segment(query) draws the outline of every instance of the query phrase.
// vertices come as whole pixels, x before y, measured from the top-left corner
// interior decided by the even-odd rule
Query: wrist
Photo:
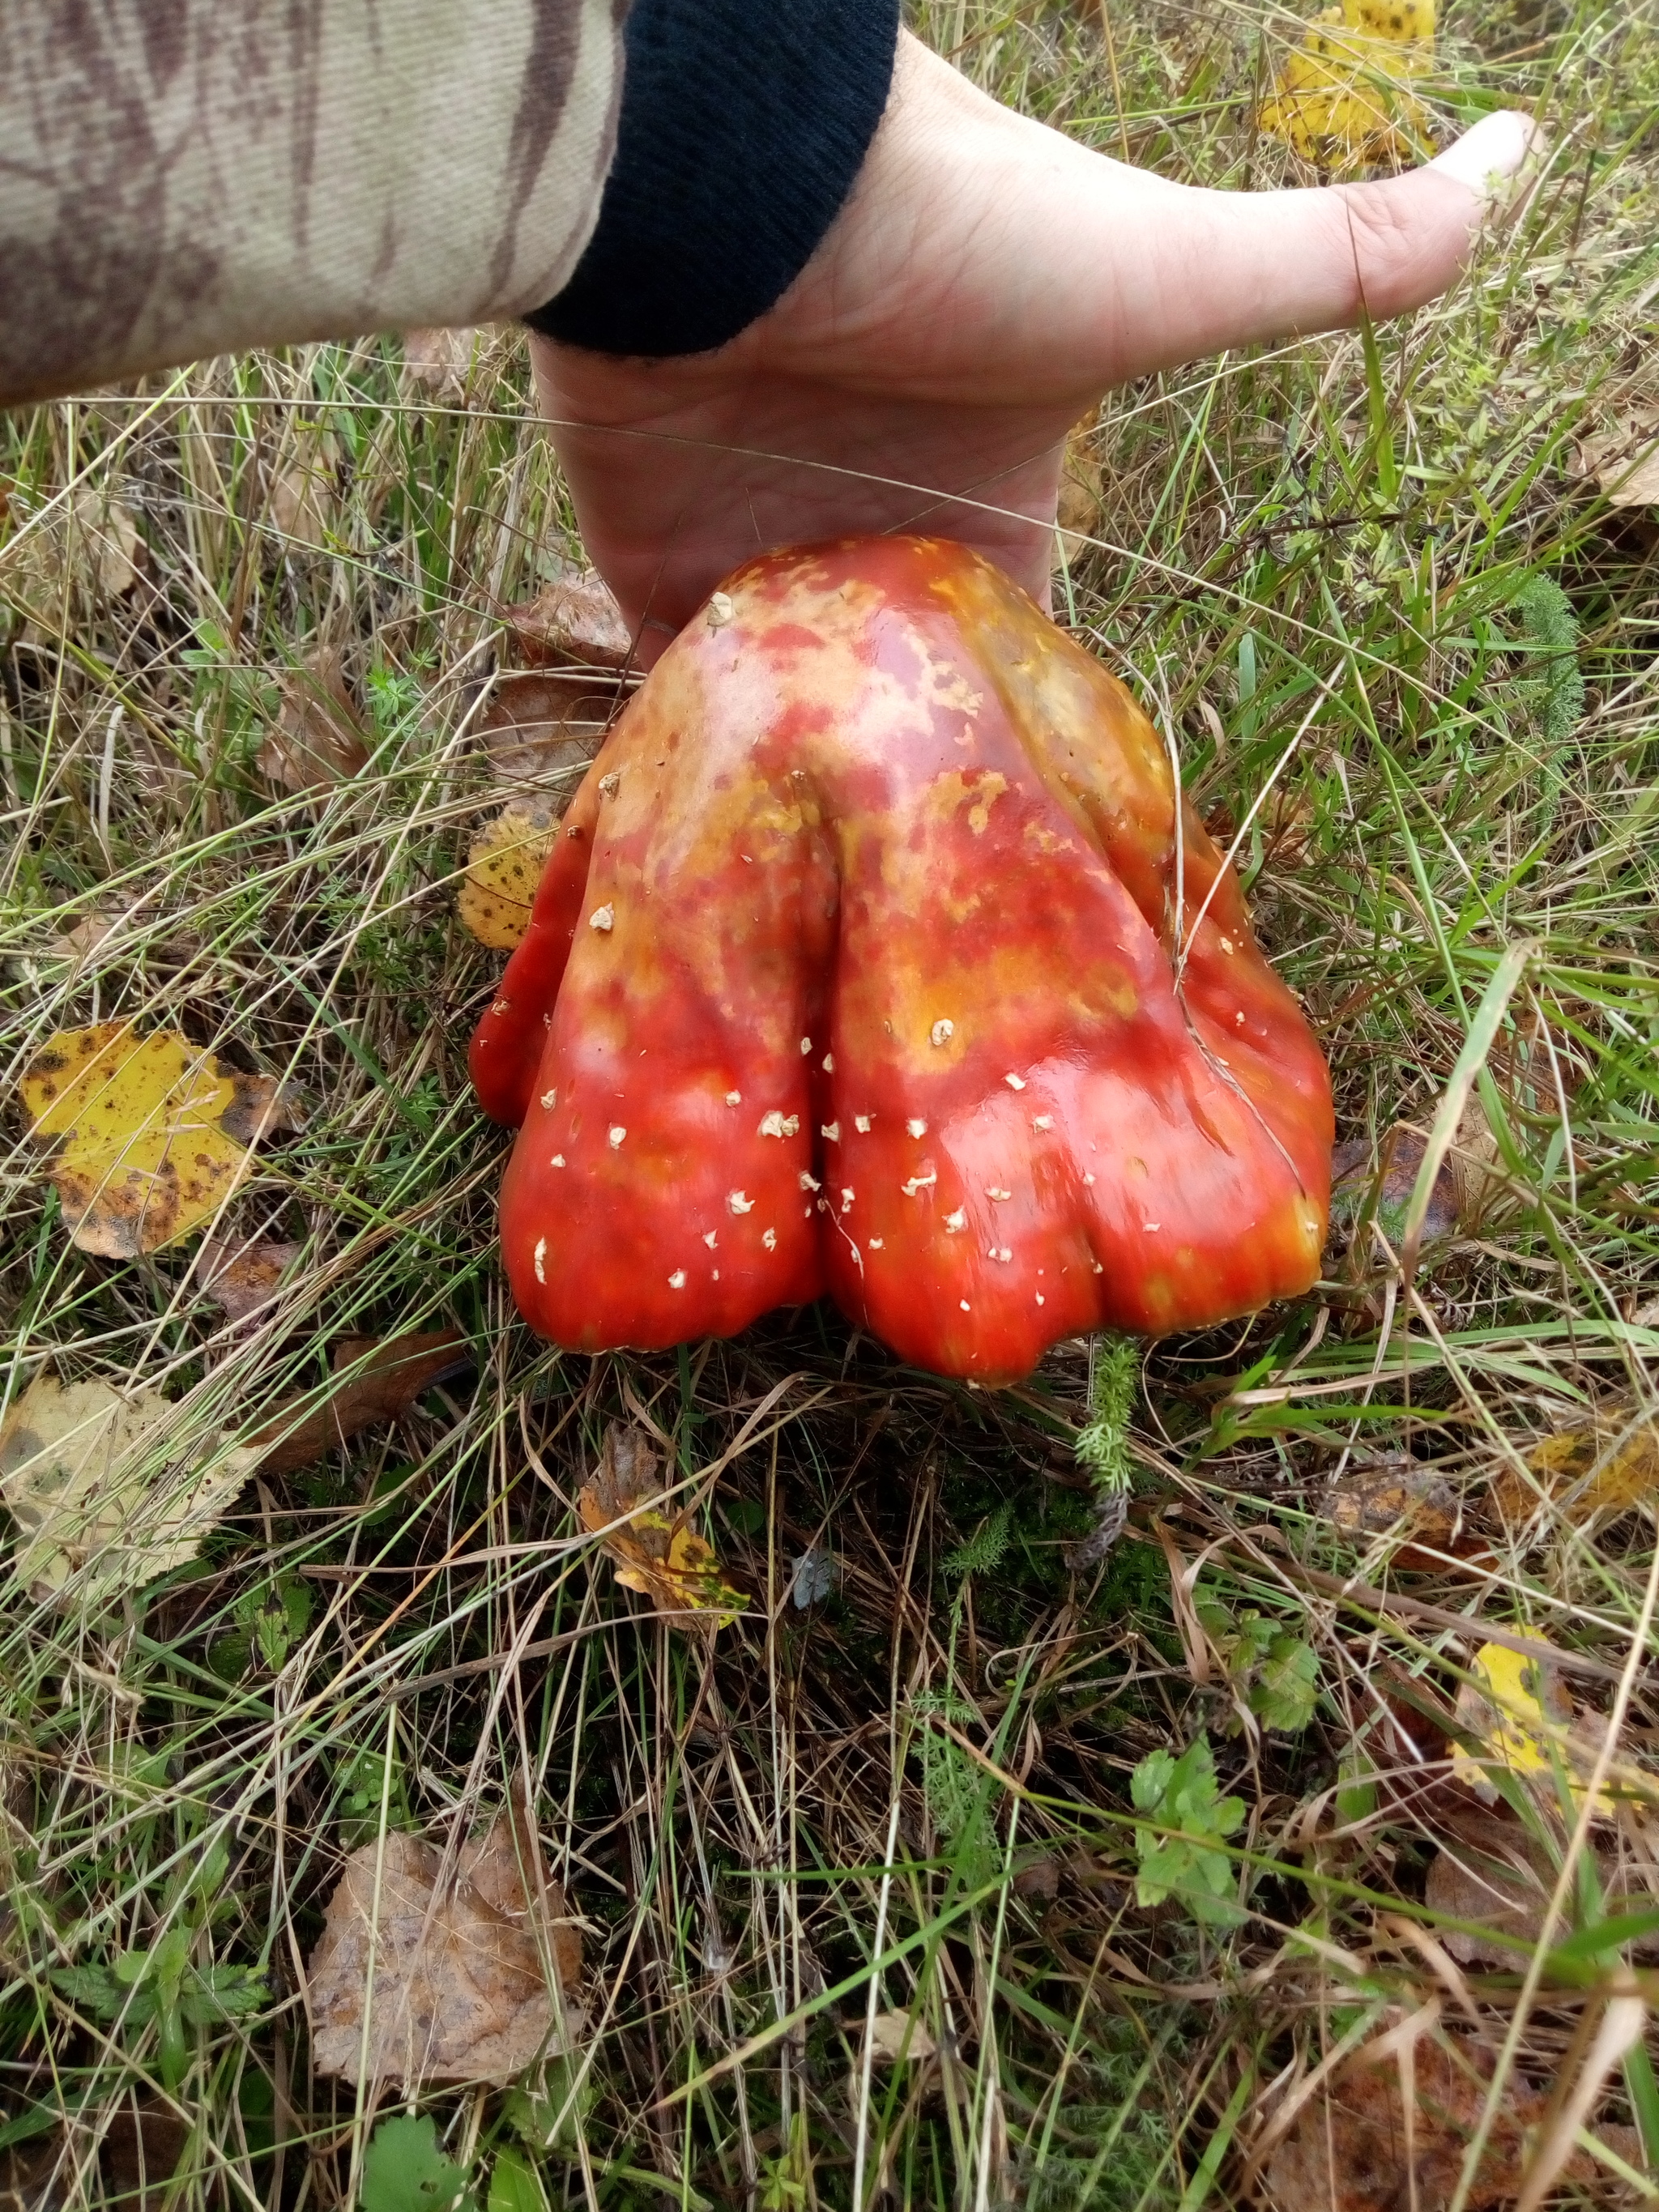
[[[616,155],[592,237],[568,286],[526,319],[546,337],[605,354],[663,358],[710,350],[723,345],[771,308],[809,261],[841,210],[879,125],[892,79],[899,3],[896,0],[635,0],[626,27],[626,69]]]

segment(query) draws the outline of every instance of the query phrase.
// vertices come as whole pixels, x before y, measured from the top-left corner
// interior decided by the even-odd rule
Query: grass
[[[1654,1491],[1594,1510],[1541,1489],[1528,1454],[1595,1409],[1641,1454],[1659,1399],[1659,966],[1655,951],[1659,527],[1573,472],[1577,445],[1659,404],[1650,333],[1659,286],[1659,16],[1546,3],[1449,9],[1431,104],[1443,127],[1513,98],[1536,103],[1557,150],[1446,301],[1386,328],[1204,363],[1115,394],[1077,443],[1063,617],[1153,703],[1202,809],[1237,844],[1259,929],[1331,1054],[1343,1139],[1429,1131],[1462,1061],[1458,1217],[1401,1267],[1402,1191],[1351,1207],[1318,1291],[1291,1310],[1147,1349],[1133,1381],[1128,1530],[1085,1565],[1092,1500],[1073,1447],[1091,1413],[1087,1348],[1060,1346],[1024,1389],[986,1398],[898,1368],[820,1310],[663,1358],[561,1358],[512,1315],[491,1243],[500,1143],[471,1104],[463,1048],[499,963],[458,930],[452,896],[469,834],[500,802],[468,724],[511,601],[575,541],[513,333],[481,339],[465,398],[413,384],[390,342],[216,362],[0,424],[0,703],[6,1085],[52,1030],[118,1015],[167,1025],[303,1090],[306,1127],[271,1146],[228,1224],[303,1247],[278,1303],[234,1327],[195,1287],[190,1245],[127,1263],[74,1251],[13,1116],[0,1246],[9,1400],[43,1370],[161,1390],[201,1431],[252,1429],[285,1392],[320,1388],[340,1338],[458,1325],[477,1369],[323,1463],[254,1482],[197,1560],[110,1610],[3,1599],[0,2148],[21,2204],[351,2204],[379,2104],[311,2073],[301,1973],[345,1850],[388,1824],[464,1838],[525,1771],[584,1936],[590,2038],[554,2080],[555,2140],[489,2089],[425,2094],[446,2149],[505,2212],[515,2141],[554,2203],[796,2212],[863,2203],[1190,2212],[1255,2188],[1272,2123],[1333,2055],[1416,2019],[1480,2072],[1484,2129],[1580,2069],[1609,1990],[1654,1994],[1637,1950],[1597,1933],[1615,1875],[1638,1905],[1655,1883]],[[1072,10],[944,0],[922,27],[1001,95],[1172,176],[1243,186],[1287,171],[1250,118],[1292,20],[1209,4]],[[706,1501],[706,1532],[762,1601],[715,1639],[671,1631],[622,1591],[569,1510],[609,1419],[638,1406],[689,1475],[751,1433]],[[1624,1794],[1589,1840],[1547,1779],[1490,1812],[1448,1774],[1475,1648],[1491,1632],[1553,1642],[1582,1713],[1614,1715]],[[1456,1963],[1429,1873],[1498,1823],[1579,1948]],[[368,767],[319,797],[285,793],[258,766],[287,673],[337,649],[368,717]],[[1627,2165],[1659,2166],[1659,2094],[1637,2042],[1594,2110]],[[1450,1500],[1455,1538],[1333,1514],[1354,1477]],[[91,2002],[120,1958],[141,1991],[185,1962],[211,1990],[169,2051],[156,2005]],[[1238,1818],[1158,1790],[1200,1735]],[[937,2056],[866,2065],[866,2017],[908,2012]],[[836,1565],[830,1595],[798,1608],[792,1564],[816,1547]],[[1641,2202],[1602,2159],[1566,2185],[1579,2202]],[[1158,1826],[1177,1894],[1137,1900]]]

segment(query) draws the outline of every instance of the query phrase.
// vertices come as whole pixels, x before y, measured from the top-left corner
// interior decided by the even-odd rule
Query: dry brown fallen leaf
[[[1424,1136],[1405,1124],[1395,1124],[1374,1149],[1370,1139],[1362,1137],[1338,1143],[1332,1151],[1332,1227],[1352,1228],[1374,1200],[1376,1221],[1383,1236],[1398,1250],[1407,1210],[1428,1148]],[[1457,1235],[1463,1212],[1464,1180],[1455,1158],[1449,1155],[1436,1172],[1423,1228],[1422,1243],[1429,1245]]]
[[[1459,2186],[1465,2152],[1483,2124],[1490,2077],[1481,2052],[1461,2044],[1454,2055],[1430,2033],[1416,2039],[1413,2057],[1415,2091],[1409,2159],[1400,2063],[1392,2051],[1377,2061],[1363,2053],[1305,2106],[1267,2161],[1264,2177],[1268,2197],[1279,2212],[1400,2212],[1408,2203],[1419,2212],[1445,2212]],[[1531,2146],[1528,2136],[1546,2117],[1546,2096],[1510,2083],[1492,2124],[1472,2186],[1462,2201],[1470,2212],[1502,2212],[1519,2193]],[[1565,2179],[1588,2179],[1596,2170],[1589,2153],[1577,2151],[1566,2166]],[[1624,2157],[1634,2142],[1635,2130],[1609,2126],[1599,2132]]]
[[[474,1359],[465,1337],[457,1329],[430,1333],[411,1332],[384,1339],[346,1338],[336,1344],[331,1361],[338,1382],[323,1403],[300,1415],[307,1396],[293,1398],[246,1441],[264,1474],[282,1474],[309,1464],[373,1424],[402,1419],[426,1390],[471,1366]]]
[[[1616,426],[1581,439],[1577,450],[1577,473],[1593,478],[1611,507],[1618,510],[1659,506],[1659,408],[1637,408]]]
[[[511,950],[520,943],[528,928],[535,895],[556,830],[546,803],[526,799],[515,802],[477,831],[470,846],[465,873],[457,896],[457,915],[464,927],[480,943],[496,950]]]
[[[1449,1920],[1479,1923],[1492,1931],[1489,1936],[1449,1926],[1435,1929],[1437,1940],[1462,1964],[1490,1966],[1506,1972],[1521,1972],[1528,1963],[1528,1949],[1538,1943],[1556,1876],[1540,1847],[1517,1822],[1501,1826],[1494,1820],[1492,1826],[1498,1857],[1462,1843],[1443,1844],[1430,1864],[1424,1898],[1428,1909]],[[1642,1885],[1639,1869],[1618,1864],[1606,1853],[1598,1856],[1598,1871],[1608,1913],[1638,1911],[1651,1908],[1656,1894]],[[1659,1931],[1632,1946],[1638,1958],[1659,1957]],[[1570,1923],[1558,1926],[1557,1939],[1569,1931]]]
[[[1599,1407],[1590,1420],[1564,1428],[1536,1443],[1523,1455],[1530,1482],[1511,1466],[1504,1466],[1492,1482],[1490,1497],[1508,1523],[1519,1526],[1531,1520],[1546,1499],[1568,1515],[1577,1526],[1595,1512],[1621,1511],[1659,1501],[1659,1429],[1650,1413],[1629,1404]]]
[[[644,1504],[661,1490],[660,1458],[642,1427],[612,1424],[605,1434],[599,1470],[578,1495],[578,1511],[585,1529],[603,1535],[603,1547],[613,1562],[618,1583],[650,1599],[659,1613],[691,1616],[686,1625],[716,1632],[747,1608],[747,1596],[726,1581],[720,1562],[711,1547],[690,1526],[688,1515],[672,1516],[658,1505]]]
[[[550,581],[533,599],[505,607],[501,617],[523,659],[533,665],[574,661],[613,669],[627,667],[633,657],[633,640],[613,594],[594,571],[572,569]]]
[[[30,1061],[19,1091],[34,1141],[52,1146],[44,1171],[58,1189],[72,1242],[84,1250],[125,1259],[160,1249],[212,1217],[247,1170],[251,1148],[263,1135],[298,1125],[295,1092],[273,1078],[240,1072],[217,1054],[166,1030],[141,1037],[129,1023],[113,1022],[53,1035]]]
[[[449,1880],[441,1881],[443,1855],[419,1838],[394,1832],[352,1852],[327,1906],[323,1933],[307,1968],[313,2060],[319,2073],[372,2082],[393,2080],[412,2091],[423,2081],[505,2082],[546,2052],[569,2049],[586,2023],[571,1996],[581,1969],[580,1938],[568,1920],[560,1885],[545,1876],[531,1822],[504,1810],[485,1837],[462,1846]]]
[[[870,2024],[870,2039],[873,2057],[884,2063],[925,2063],[937,2057],[937,2042],[926,2025],[905,2012],[890,2011],[878,2014]]]
[[[232,1321],[240,1322],[270,1302],[303,1249],[298,1244],[258,1238],[222,1238],[209,1236],[202,1241],[193,1270],[200,1291],[221,1307]]]
[[[1436,1467],[1416,1462],[1402,1453],[1382,1452],[1368,1463],[1355,1466],[1326,1490],[1320,1509],[1325,1517],[1348,1541],[1361,1548],[1376,1536],[1391,1535],[1401,1540],[1392,1559],[1396,1568],[1431,1570],[1444,1565],[1443,1552],[1454,1546],[1461,1530],[1462,1516],[1457,1496]]]
[[[1063,453],[1058,496],[1055,568],[1073,565],[1089,548],[1089,541],[1098,536],[1103,519],[1103,472],[1096,442],[1099,424],[1093,412],[1072,428]]]
[[[615,684],[596,690],[594,680],[580,671],[559,672],[516,672],[499,677],[490,700],[476,726],[476,733],[487,750],[494,775],[503,782],[527,781],[583,768],[597,754],[619,701]]]
[[[0,604],[11,599],[25,616],[22,635],[27,639],[55,633],[66,618],[78,621],[100,605],[128,597],[140,580],[146,551],[132,514],[114,489],[86,486],[33,523],[23,517],[0,550]]]
[[[294,545],[320,550],[328,543],[330,521],[337,505],[338,447],[332,434],[314,426],[299,425],[280,453],[269,479],[267,518],[276,532]]]
[[[259,771],[272,781],[295,792],[348,781],[362,771],[370,758],[365,726],[343,672],[342,654],[337,647],[316,648],[299,666],[280,678],[281,704],[276,722],[264,735],[258,758]]]
[[[110,2200],[125,2212],[160,2212],[170,2197],[176,2204],[185,2192],[169,2188],[182,2164],[194,2133],[189,2120],[154,2097],[142,2094],[119,2106],[101,2142],[101,2157]]]
[[[404,366],[408,380],[423,387],[433,397],[464,405],[468,401],[476,343],[480,333],[475,325],[416,329],[403,334]]]
[[[10,1409],[0,1428],[0,1495],[18,1523],[21,1539],[12,1571],[37,1599],[48,1600],[79,1576],[78,1594],[97,1602],[143,1586],[193,1557],[204,1535],[218,1522],[259,1462],[259,1450],[182,1429],[179,1407],[149,1390],[123,1395],[96,1378],[68,1385],[43,1372]]]
[[[118,914],[94,910],[83,916],[54,941],[54,950],[77,961],[83,960],[94,951],[118,927],[122,918]]]

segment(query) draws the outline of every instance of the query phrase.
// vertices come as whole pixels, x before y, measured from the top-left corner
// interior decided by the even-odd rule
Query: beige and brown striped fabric
[[[563,285],[591,231],[614,143],[624,0],[0,0],[0,404],[58,393],[234,348],[510,316],[545,302]]]

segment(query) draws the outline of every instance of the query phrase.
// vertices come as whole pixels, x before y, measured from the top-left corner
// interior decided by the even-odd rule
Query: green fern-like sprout
[[[1139,1351],[1131,1338],[1108,1334],[1102,1336],[1093,1347],[1090,1387],[1091,1418],[1079,1434],[1075,1444],[1075,1458],[1089,1475],[1097,1495],[1103,1498],[1127,1494],[1133,1486],[1133,1472],[1128,1449],[1128,1428],[1139,1388]]]
[[[1541,664],[1537,679],[1544,734],[1553,745],[1565,744],[1572,737],[1584,714],[1585,683],[1578,659],[1579,624],[1571,603],[1559,582],[1549,575],[1536,573],[1522,585],[1514,602]]]
[[[1009,1547],[1012,1515],[1012,1504],[1005,1502],[983,1522],[966,1541],[948,1554],[943,1565],[946,1574],[954,1577],[992,1571],[1000,1565]]]

